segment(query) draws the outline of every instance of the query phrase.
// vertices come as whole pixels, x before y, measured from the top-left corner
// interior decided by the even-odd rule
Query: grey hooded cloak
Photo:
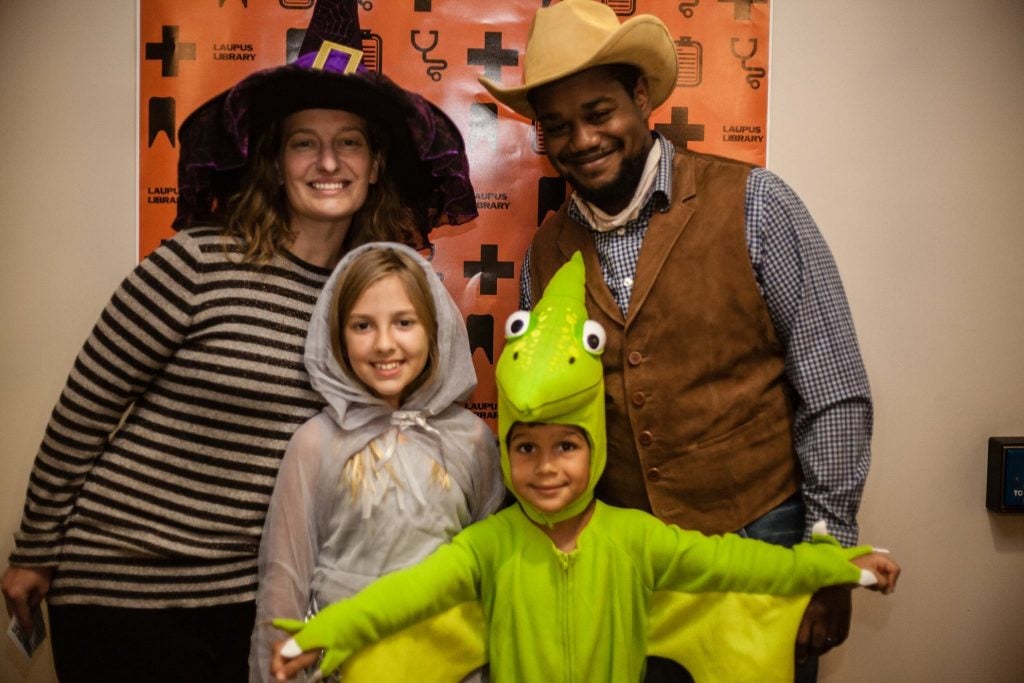
[[[485,422],[461,405],[477,384],[467,334],[461,313],[429,263],[412,250],[397,244],[373,243],[353,250],[339,263],[324,288],[310,321],[305,359],[312,386],[324,397],[328,407],[296,431],[282,460],[260,547],[256,624],[250,657],[251,681],[270,680],[269,665],[272,644],[285,636],[268,623],[275,617],[299,618],[355,593],[381,575],[416,563],[465,527],[496,510],[503,496],[497,440]],[[437,311],[439,362],[430,379],[409,396],[397,412],[369,391],[350,370],[342,368],[330,352],[328,314],[336,281],[358,254],[370,249],[395,249],[410,253],[425,270]],[[362,458],[358,482],[343,471],[348,460]]]

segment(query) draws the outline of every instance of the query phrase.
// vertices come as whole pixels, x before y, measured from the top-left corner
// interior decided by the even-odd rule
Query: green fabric
[[[585,341],[588,319],[585,303],[585,271],[581,254],[577,252],[552,277],[543,295],[529,315],[529,325],[521,335],[508,338],[496,368],[496,381],[498,389],[498,432],[506,487],[515,493],[510,481],[507,445],[508,432],[516,422],[569,424],[580,427],[587,433],[591,449],[591,469],[589,482],[585,494],[556,514],[545,514],[519,499],[528,517],[547,526],[580,514],[593,498],[593,491],[604,469],[607,450],[606,441],[603,370],[599,352],[590,351]]]
[[[509,508],[464,530],[419,565],[385,576],[354,597],[327,607],[300,630],[294,638],[304,650],[326,648],[322,669],[328,673],[359,648],[457,607],[472,611],[472,603],[479,601],[489,630],[485,647],[494,682],[601,681],[618,683],[641,680],[647,652],[675,659],[694,672],[697,681],[773,680],[764,672],[780,672],[778,680],[791,679],[796,628],[811,592],[824,585],[856,583],[861,571],[848,561],[868,549],[846,549],[823,537],[792,550],[731,535],[712,537],[666,525],[646,513],[598,504],[573,553],[562,553],[517,507]],[[418,681],[457,680],[485,658],[464,646],[464,662],[457,663],[444,651],[423,659]],[[388,672],[380,670],[378,680],[390,680]]]

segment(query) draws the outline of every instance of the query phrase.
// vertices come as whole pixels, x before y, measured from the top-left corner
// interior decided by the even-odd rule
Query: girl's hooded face
[[[429,359],[430,343],[428,332],[409,296],[404,283],[397,275],[390,274],[374,282],[358,297],[344,323],[344,334],[348,363],[357,377],[376,395],[386,400],[393,409],[399,409],[404,391],[423,371]]]

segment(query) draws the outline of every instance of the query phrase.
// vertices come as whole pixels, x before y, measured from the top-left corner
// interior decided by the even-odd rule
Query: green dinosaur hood
[[[570,518],[584,511],[593,498],[593,491],[605,467],[607,446],[606,442],[603,370],[600,355],[604,347],[605,332],[599,323],[588,320],[585,305],[585,271],[581,254],[577,252],[554,275],[533,310],[513,312],[506,324],[506,343],[495,370],[498,393],[498,433],[500,441],[502,469],[506,486],[515,494],[511,484],[508,454],[508,433],[516,422],[561,424],[577,426],[585,431],[591,447],[590,477],[586,491],[566,508],[554,514],[544,514],[526,503],[516,494],[524,511],[535,522],[548,525]]]

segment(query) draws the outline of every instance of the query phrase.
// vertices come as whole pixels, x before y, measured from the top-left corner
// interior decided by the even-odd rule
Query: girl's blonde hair
[[[401,401],[409,396],[432,377],[437,368],[439,354],[437,312],[434,300],[426,274],[418,262],[405,252],[394,249],[381,248],[367,250],[354,257],[339,278],[333,291],[329,317],[330,348],[334,359],[354,377],[345,343],[344,326],[357,301],[370,286],[390,275],[398,277],[417,315],[427,334],[429,347],[427,362],[423,370],[402,392]]]
[[[289,226],[288,202],[280,178],[278,163],[282,142],[282,117],[271,122],[255,138],[238,192],[229,199],[225,214],[226,233],[242,244],[244,261],[262,265],[287,249],[295,236]],[[366,203],[356,213],[345,238],[344,251],[372,241],[392,241],[415,245],[418,237],[412,212],[403,205],[395,182],[388,172],[387,163],[389,144],[383,130],[366,119],[370,149],[379,159],[378,181],[369,187]]]

